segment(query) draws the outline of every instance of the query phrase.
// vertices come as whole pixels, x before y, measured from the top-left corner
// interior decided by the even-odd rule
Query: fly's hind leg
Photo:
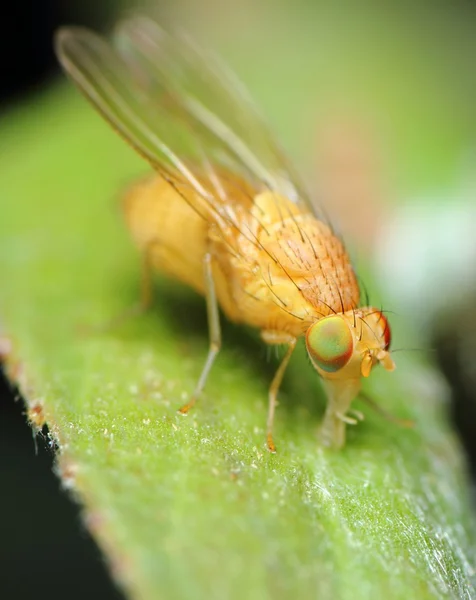
[[[146,312],[152,305],[153,300],[152,279],[152,255],[154,248],[160,244],[160,240],[156,238],[148,243],[142,251],[141,262],[140,296],[139,301],[118,315],[114,320],[115,324],[119,324],[123,321]]]
[[[153,299],[152,284],[152,254],[154,247],[160,245],[160,240],[156,238],[148,243],[143,252],[141,264],[141,273],[140,296],[139,304],[136,304],[136,312],[145,312],[151,307]]]
[[[141,270],[140,297],[138,302],[117,314],[101,325],[91,326],[84,326],[80,329],[83,334],[103,333],[114,329],[133,317],[137,316],[144,313],[151,307],[153,298],[152,289],[152,254],[154,247],[161,244],[159,238],[154,238],[143,248],[141,256]]]
[[[277,395],[286,369],[297,342],[296,338],[284,332],[264,330],[260,333],[262,338],[267,344],[276,345],[287,344],[288,348],[279,366],[271,383],[269,390],[268,416],[267,421],[267,447],[270,452],[275,453],[276,449],[272,433],[274,421],[275,409],[277,405]]]
[[[210,371],[221,346],[221,334],[218,305],[213,277],[212,266],[212,256],[208,252],[204,257],[203,263],[204,269],[204,276],[206,288],[206,299],[210,344],[207,358],[196,386],[190,401],[179,409],[179,413],[186,415],[196,402],[203,390]]]

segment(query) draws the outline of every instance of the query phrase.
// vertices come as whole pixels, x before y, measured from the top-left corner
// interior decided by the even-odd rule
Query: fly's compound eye
[[[315,366],[322,370],[329,373],[333,373],[338,371],[347,364],[353,353],[354,346],[353,337],[349,327],[342,317],[338,316],[330,316],[322,319],[313,324],[308,330],[306,336],[306,346],[309,354]]]

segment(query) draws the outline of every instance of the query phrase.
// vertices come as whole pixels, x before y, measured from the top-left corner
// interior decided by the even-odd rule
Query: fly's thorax
[[[234,224],[213,224],[208,231],[212,251],[228,283],[226,293],[235,304],[241,321],[265,329],[274,329],[287,332],[297,337],[304,335],[309,326],[318,319],[338,311],[347,310],[358,305],[359,290],[351,264],[342,244],[325,223],[320,221],[306,208],[277,193],[266,191],[255,196],[251,205],[240,210],[234,209]]]
[[[327,380],[353,380],[370,375],[373,366],[380,363],[387,371],[392,371],[395,367],[389,351],[391,338],[390,329],[387,319],[379,310],[371,307],[366,307],[343,313],[330,315],[317,321],[311,325],[306,333],[306,345],[308,353],[315,368],[322,377]]]
[[[258,264],[262,271],[267,273],[267,282],[276,293],[278,287],[293,288],[301,295],[307,308],[307,317],[324,316],[333,312],[348,310],[358,305],[359,297],[359,288],[350,260],[340,239],[335,236],[328,225],[317,219],[313,214],[281,195],[269,191],[256,196],[252,212],[254,231],[262,250],[258,255]]]

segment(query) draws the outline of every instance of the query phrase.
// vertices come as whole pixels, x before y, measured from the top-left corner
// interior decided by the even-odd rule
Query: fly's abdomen
[[[142,252],[150,252],[151,263],[154,268],[188,285],[200,293],[204,295],[203,259],[206,249],[208,223],[186,203],[182,195],[161,177],[153,177],[131,187],[124,197],[123,206],[126,222],[137,245]]]

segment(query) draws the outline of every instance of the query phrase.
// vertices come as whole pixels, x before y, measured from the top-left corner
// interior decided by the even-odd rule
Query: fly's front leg
[[[196,402],[203,390],[209,373],[221,346],[221,334],[218,305],[213,277],[212,266],[212,256],[208,252],[204,257],[203,263],[204,269],[204,276],[206,288],[206,300],[210,343],[208,355],[197,384],[190,401],[179,409],[180,414],[186,415]]]
[[[267,447],[270,452],[275,453],[276,449],[272,434],[275,411],[277,404],[277,395],[286,369],[297,342],[296,338],[287,333],[276,331],[262,330],[261,335],[262,339],[268,344],[275,345],[287,344],[288,348],[276,372],[269,389],[269,399],[267,425]]]

